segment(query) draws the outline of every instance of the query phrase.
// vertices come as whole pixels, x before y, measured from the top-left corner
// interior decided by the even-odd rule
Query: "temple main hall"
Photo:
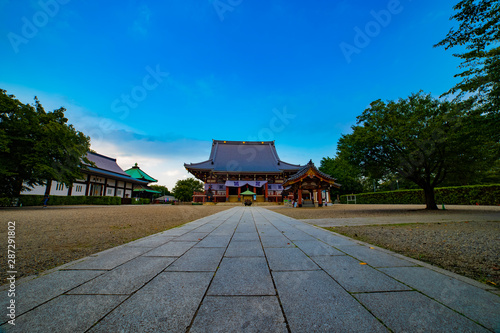
[[[329,186],[341,186],[335,183],[335,179],[317,170],[311,162],[303,166],[282,161],[278,155],[274,141],[233,141],[213,140],[209,159],[204,162],[184,164],[185,168],[198,179],[204,182],[204,192],[194,193],[193,202],[244,202],[249,200],[253,202],[282,202],[286,200],[297,200],[300,206],[308,200],[316,204],[329,201]],[[287,181],[293,186],[288,186]]]

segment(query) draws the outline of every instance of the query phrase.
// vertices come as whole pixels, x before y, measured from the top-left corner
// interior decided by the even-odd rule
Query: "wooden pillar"
[[[266,183],[265,186],[264,197],[265,201],[268,201],[268,183]]]
[[[238,187],[238,201],[240,201],[241,195],[240,197],[241,191],[241,187]]]
[[[317,197],[318,203],[318,207],[322,207],[322,190],[320,186],[317,191],[318,195],[318,199]]]
[[[298,194],[298,207],[302,207],[302,190],[301,185],[299,185]]]
[[[226,186],[226,202],[230,201],[229,200],[229,188],[230,187]]]

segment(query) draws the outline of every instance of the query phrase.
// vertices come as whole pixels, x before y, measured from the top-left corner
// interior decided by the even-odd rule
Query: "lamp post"
[[[397,184],[397,190],[399,190],[399,180],[396,180]]]

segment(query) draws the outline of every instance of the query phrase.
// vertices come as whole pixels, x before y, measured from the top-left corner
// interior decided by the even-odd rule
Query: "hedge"
[[[146,198],[133,198],[132,200],[132,204],[137,205],[148,204],[152,201],[150,199]]]
[[[121,205],[121,197],[103,196],[50,196],[48,202],[48,206],[55,205]],[[44,195],[23,195],[18,198],[17,205],[28,206],[42,206]],[[11,206],[12,199],[4,198],[0,198],[0,206]]]
[[[435,188],[435,199],[437,204],[470,205],[480,204],[481,205],[500,205],[500,185],[475,185],[471,186],[449,187]],[[416,190],[403,190],[383,192],[366,193],[356,194],[356,204],[425,204],[425,202],[423,190],[418,189]],[[347,203],[347,195],[340,195],[340,203]]]

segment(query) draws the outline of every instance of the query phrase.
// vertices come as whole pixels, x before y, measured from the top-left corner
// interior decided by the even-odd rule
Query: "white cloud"
[[[11,94],[15,94],[17,99],[24,103],[33,103],[33,97],[37,96],[47,111],[63,106],[67,109],[66,116],[76,129],[91,137],[91,148],[101,154],[117,159],[117,163],[125,170],[138,163],[139,167],[152,177],[158,180],[158,184],[166,186],[170,189],[174,187],[177,180],[194,177],[184,169],[184,163],[191,163],[204,161],[208,158],[212,142],[179,137],[167,137],[163,138],[150,136],[114,119],[102,117],[82,107],[62,96],[24,87],[8,85],[0,82],[0,86]]]

